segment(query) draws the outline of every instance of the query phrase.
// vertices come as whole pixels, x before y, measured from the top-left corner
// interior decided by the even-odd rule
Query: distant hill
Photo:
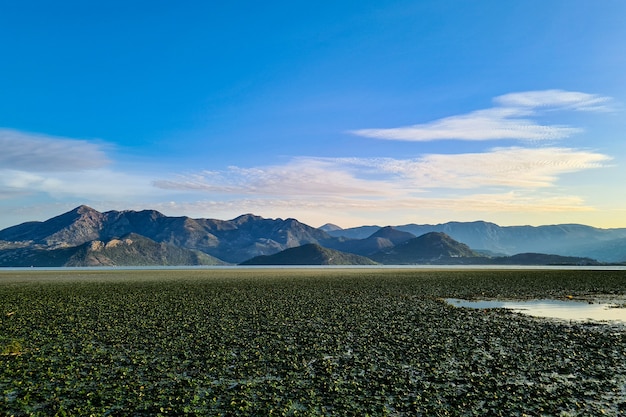
[[[570,257],[549,254],[531,253],[522,253],[507,257],[502,257],[494,258],[489,260],[489,264],[512,265],[583,265],[587,266],[600,265],[598,261],[590,258]]]
[[[597,261],[589,258],[567,257],[556,255],[533,253],[527,253],[493,258],[487,257],[470,249],[467,245],[460,243],[441,233],[433,232],[406,241],[384,252],[379,252],[371,257],[381,263],[394,265],[403,264],[453,264],[478,265],[600,265]],[[309,244],[298,247],[287,249],[276,254],[267,256],[258,256],[240,264],[242,265],[368,265],[377,264],[372,259],[325,248],[315,244]]]
[[[589,243],[581,242],[577,245],[573,245],[570,251],[572,255],[592,258],[608,262],[626,262],[626,238],[617,238],[619,239],[604,240],[590,245]]]
[[[258,256],[244,262],[240,265],[374,265],[377,263],[368,258],[335,250],[325,248],[316,244],[306,244],[301,246],[284,250],[274,255]]]
[[[331,223],[327,223],[322,226],[318,228],[321,230],[327,232],[334,231],[338,231],[343,229],[341,227]]]
[[[375,225],[370,225],[366,226],[360,226],[356,227],[332,230],[325,230],[328,234],[334,237],[344,237],[350,239],[364,239],[370,236],[378,231],[382,227]]]
[[[390,226],[380,228],[380,229],[368,237],[370,238],[381,238],[389,240],[392,244],[397,245],[405,242],[416,237],[413,233],[405,232]]]
[[[411,233],[418,236],[431,232],[439,232],[447,234],[452,238],[469,246],[474,250],[507,255],[532,252],[555,254],[563,256],[590,257],[603,262],[621,262],[626,260],[626,228],[602,229],[584,225],[568,224],[537,226],[500,226],[496,224],[482,221],[474,222],[451,222],[433,225],[410,224],[393,226],[395,229]],[[332,236],[353,239],[363,239],[369,237],[379,226],[363,226],[327,232]]]
[[[416,237],[416,236],[410,233],[401,231],[389,226],[379,229],[365,239],[352,239],[344,241],[337,246],[337,249],[347,252],[365,256],[369,256],[381,251],[388,249]]]
[[[468,258],[485,258],[482,255],[474,251],[467,246],[453,239],[449,236],[443,233],[435,232],[431,232],[409,240],[394,247],[389,250],[378,252],[370,257],[376,261],[386,264],[426,264],[435,263],[439,264],[443,263],[450,264],[463,263]]]

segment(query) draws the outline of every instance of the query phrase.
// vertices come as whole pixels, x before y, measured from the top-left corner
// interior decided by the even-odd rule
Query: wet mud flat
[[[198,415],[352,415],[441,416],[492,415],[567,416],[624,415],[626,411],[626,328],[622,325],[562,321],[531,317],[507,310],[458,308],[445,302],[445,298],[478,299],[576,299],[620,298],[626,295],[626,275],[623,271],[337,270],[132,271],[0,273],[0,415],[81,415]]]

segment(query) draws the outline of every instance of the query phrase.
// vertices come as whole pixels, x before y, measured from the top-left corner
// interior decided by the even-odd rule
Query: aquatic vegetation
[[[406,416],[489,415],[618,415],[626,410],[626,331],[612,327],[587,324],[567,324],[529,317],[503,310],[476,310],[451,307],[442,298],[512,297],[519,298],[574,296],[580,298],[603,294],[624,295],[626,277],[622,271],[513,271],[309,270],[231,270],[132,271],[0,273],[0,335],[5,341],[20,340],[20,355],[0,355],[0,414],[20,416],[78,415],[117,416],[190,415]]]
[[[0,355],[18,355],[22,354],[24,349],[23,344],[20,340],[14,340],[4,341],[0,340]]]

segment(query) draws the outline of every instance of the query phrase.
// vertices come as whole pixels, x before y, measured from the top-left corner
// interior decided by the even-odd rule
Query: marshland
[[[211,416],[251,415],[336,416],[444,416],[499,415],[560,416],[623,415],[626,411],[626,325],[620,323],[556,320],[530,316],[502,308],[482,309],[455,307],[444,299],[483,300],[524,300],[541,299],[589,301],[626,299],[626,272],[605,270],[313,269],[225,269],[185,270],[96,270],[1,271],[0,281],[0,414],[19,416],[143,416],[166,415]]]

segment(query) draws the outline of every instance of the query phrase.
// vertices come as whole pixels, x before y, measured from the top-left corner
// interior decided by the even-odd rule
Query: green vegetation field
[[[469,270],[394,270],[380,269],[268,270],[229,269],[219,270],[74,271],[0,272],[0,416],[143,416],[166,415],[211,416],[249,415],[254,416],[366,416],[457,416],[483,415],[614,416],[626,414],[626,330],[617,326],[563,323],[528,317],[502,310],[472,310],[449,306],[441,298],[503,298],[625,296],[626,290],[625,271]]]

